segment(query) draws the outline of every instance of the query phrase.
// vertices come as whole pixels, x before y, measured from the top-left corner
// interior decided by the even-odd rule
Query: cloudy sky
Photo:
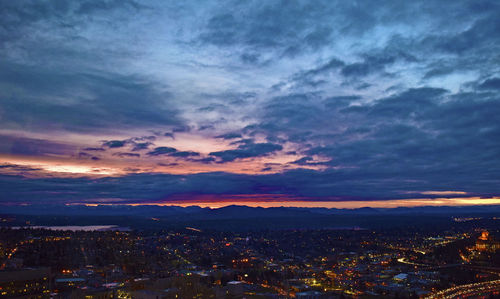
[[[224,202],[281,203],[320,202],[327,206],[346,206],[347,201],[379,206],[404,205],[412,201],[428,204],[453,204],[500,203],[500,3],[496,1],[229,1],[19,0],[0,2],[0,202],[7,203],[156,203]]]

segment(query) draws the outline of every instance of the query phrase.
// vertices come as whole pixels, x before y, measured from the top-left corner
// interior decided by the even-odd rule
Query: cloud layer
[[[200,2],[130,1],[22,1],[4,1],[0,5],[0,138],[0,167],[1,201],[80,201],[93,198],[115,198],[140,201],[163,200],[175,194],[279,194],[328,200],[408,198],[414,192],[459,191],[478,196],[500,196],[500,36],[500,5],[495,1],[385,1],[374,3],[356,1]]]

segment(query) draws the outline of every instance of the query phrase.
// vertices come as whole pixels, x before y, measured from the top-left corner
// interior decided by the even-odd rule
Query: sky
[[[0,204],[84,203],[131,204],[145,203],[180,204],[197,203],[324,206],[331,207],[500,204],[500,3],[496,1],[247,1],[20,0],[0,2]]]

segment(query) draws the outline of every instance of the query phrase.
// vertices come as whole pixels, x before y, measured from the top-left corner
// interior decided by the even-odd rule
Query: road
[[[425,298],[430,299],[438,298],[441,299],[464,298],[476,298],[480,296],[484,296],[492,294],[499,295],[500,293],[500,280],[494,280],[485,282],[469,284],[457,286],[440,291],[432,294]]]

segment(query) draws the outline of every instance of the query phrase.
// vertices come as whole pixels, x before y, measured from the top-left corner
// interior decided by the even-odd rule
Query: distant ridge
[[[177,206],[160,206],[144,205],[140,206],[118,205],[85,206],[79,205],[46,205],[10,206],[0,206],[0,227],[31,226],[75,226],[114,225],[127,228],[143,230],[154,229],[184,229],[188,227],[199,229],[210,229],[224,231],[311,229],[343,230],[348,229],[401,229],[412,227],[428,228],[432,229],[449,227],[451,225],[471,225],[475,227],[489,226],[497,227],[500,219],[500,206],[434,207],[394,208],[370,208],[346,209],[279,207],[268,208],[233,205],[218,208],[202,208],[198,206],[181,207]]]
[[[293,217],[310,216],[315,214],[324,215],[389,215],[420,214],[438,214],[461,215],[477,214],[488,213],[486,214],[496,213],[500,215],[500,205],[458,206],[433,206],[411,207],[383,208],[372,208],[368,207],[352,209],[320,208],[285,207],[272,207],[268,208],[258,207],[252,207],[241,205],[230,205],[218,208],[202,208],[198,206],[189,206],[185,207],[173,206],[137,205],[138,206],[122,205],[99,205],[95,206],[75,205],[0,205],[0,214],[7,215],[56,215],[79,216],[143,216],[147,217],[162,216],[188,216],[198,218],[226,219],[230,218],[281,217]]]

